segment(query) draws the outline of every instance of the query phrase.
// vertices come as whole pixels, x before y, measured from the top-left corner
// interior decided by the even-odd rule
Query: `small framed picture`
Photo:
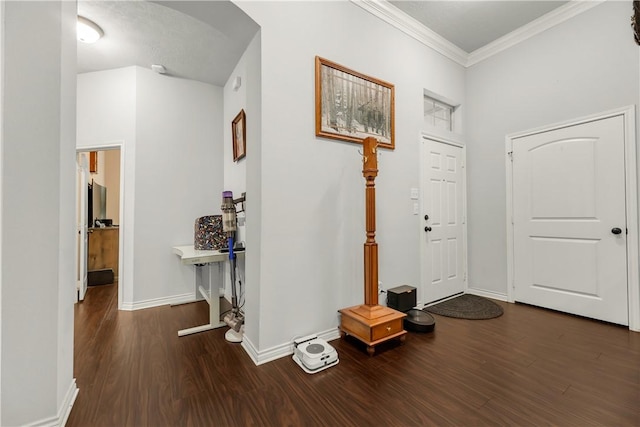
[[[92,173],[97,173],[98,171],[98,152],[96,151],[91,151],[89,154],[89,172]]]
[[[239,114],[233,119],[232,124],[233,153],[233,160],[236,161],[246,156],[246,116],[244,110],[241,110]]]

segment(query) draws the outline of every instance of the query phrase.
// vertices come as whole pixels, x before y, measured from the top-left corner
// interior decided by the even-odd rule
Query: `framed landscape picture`
[[[246,116],[244,110],[241,110],[239,114],[236,116],[232,122],[232,129],[233,151],[233,160],[236,161],[246,156]]]
[[[394,128],[394,85],[372,77],[367,76],[325,59],[316,56],[315,73],[316,98],[315,102],[316,136],[324,137],[352,142],[361,143],[366,137],[375,137],[379,142],[379,147],[395,149]]]

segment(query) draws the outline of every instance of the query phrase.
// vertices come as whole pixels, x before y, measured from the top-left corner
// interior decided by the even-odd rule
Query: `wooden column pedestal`
[[[397,311],[380,305],[372,306],[361,305],[338,310],[341,314],[341,321],[340,328],[341,334],[348,334],[367,344],[367,351],[370,355],[374,355],[375,346],[388,340],[398,338],[403,342],[407,333],[403,328],[403,320],[406,314]]]
[[[368,345],[367,350],[370,355],[374,353],[376,345],[391,339],[398,338],[403,342],[406,332],[403,328],[403,320],[406,314],[378,304],[378,248],[375,239],[375,178],[377,174],[377,139],[369,137],[363,141],[363,175],[366,180],[366,229],[367,239],[364,245],[364,290],[365,304],[346,308],[339,310],[341,317],[340,330],[342,335],[349,334]]]

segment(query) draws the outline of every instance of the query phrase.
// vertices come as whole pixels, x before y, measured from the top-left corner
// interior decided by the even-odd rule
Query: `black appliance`
[[[387,291],[387,307],[406,313],[408,315],[404,319],[404,327],[407,331],[418,332],[432,332],[435,327],[435,319],[428,313],[414,308],[417,303],[417,299],[416,288],[411,286],[404,285],[392,288]]]

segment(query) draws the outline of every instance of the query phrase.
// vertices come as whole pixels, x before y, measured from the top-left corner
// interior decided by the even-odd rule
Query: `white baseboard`
[[[130,303],[132,302],[123,302],[122,305],[121,310],[128,311],[132,311],[155,307],[166,305],[175,305],[187,303],[196,301],[195,297],[193,292],[179,295],[172,296],[146,300]]]
[[[28,424],[28,426],[35,427],[61,427],[65,425],[67,421],[79,391],[76,385],[75,377],[71,383],[62,403],[58,410],[57,416],[44,419]]]
[[[491,299],[507,302],[508,300],[506,294],[490,291],[469,287],[466,291],[466,293],[484,297]]]
[[[293,349],[292,342],[283,343],[265,350],[258,350],[252,342],[245,336],[242,343],[242,346],[256,365],[260,365],[289,355],[293,354]],[[330,341],[341,337],[340,336],[338,328],[334,328],[314,334],[326,341]]]
[[[59,426],[64,426],[67,421],[75,401],[79,392],[79,388],[77,387],[75,377],[71,383],[64,400],[58,412],[60,421]]]
[[[245,351],[249,356],[254,363],[254,364],[259,365],[258,361],[259,357],[259,353],[256,347],[245,335],[241,344],[241,345]]]

